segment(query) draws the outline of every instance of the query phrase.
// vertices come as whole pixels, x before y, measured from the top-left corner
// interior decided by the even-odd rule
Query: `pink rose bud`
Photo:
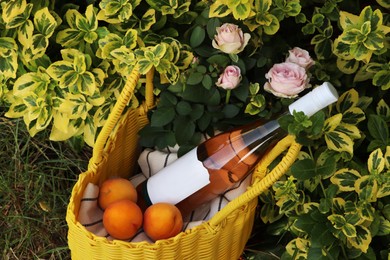
[[[264,89],[269,92],[273,93],[275,96],[288,98],[292,98],[296,97],[299,93],[310,86],[308,77],[304,68],[294,63],[288,62],[283,62],[285,63],[274,64],[272,68],[268,72],[265,76],[269,81],[264,85]]]
[[[298,47],[294,47],[293,49],[289,50],[289,55],[286,60],[286,62],[290,62],[295,63],[306,69],[309,69],[314,63],[314,62],[307,51]]]
[[[230,54],[236,54],[241,52],[245,47],[247,45],[250,38],[251,37],[249,33],[244,34],[242,30],[236,25],[228,23],[226,23],[219,27],[216,28],[217,33],[214,38],[212,42],[213,47],[220,50],[225,53]]]
[[[239,67],[234,65],[231,65],[226,67],[224,71],[220,76],[217,82],[216,83],[217,86],[227,90],[236,88],[239,84],[241,80],[242,76],[241,75],[241,71]]]

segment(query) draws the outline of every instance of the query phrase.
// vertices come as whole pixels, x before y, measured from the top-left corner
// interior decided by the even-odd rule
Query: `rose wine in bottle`
[[[209,139],[167,166],[144,182],[137,186],[139,205],[144,211],[149,205],[160,202],[175,204],[185,216],[201,205],[212,200],[232,187],[248,175],[262,156],[287,134],[278,124],[278,118],[256,126],[246,126],[219,134]],[[338,94],[334,87],[329,83],[324,83],[290,105],[287,113],[303,111],[308,117],[338,100]]]

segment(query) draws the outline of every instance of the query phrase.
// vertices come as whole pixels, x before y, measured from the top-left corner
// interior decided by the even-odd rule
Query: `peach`
[[[106,209],[103,214],[103,224],[108,233],[114,238],[124,240],[131,239],[137,232],[141,228],[143,220],[143,215],[141,210],[136,203],[128,199],[124,199],[110,204]]]
[[[104,181],[100,187],[99,194],[99,206],[104,210],[112,203],[124,199],[128,199],[136,203],[137,201],[137,193],[135,188],[133,184],[128,180],[124,178],[112,178]]]
[[[182,215],[179,209],[175,206],[171,204],[167,203],[157,203],[148,207],[144,213],[144,217],[143,228],[145,232],[152,240],[156,240],[165,239],[175,236],[180,233],[183,227],[183,220]]]

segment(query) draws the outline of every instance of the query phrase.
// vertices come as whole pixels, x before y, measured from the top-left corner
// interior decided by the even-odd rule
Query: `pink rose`
[[[298,47],[294,47],[293,49],[289,50],[289,55],[286,60],[286,62],[290,62],[295,63],[301,66],[306,69],[309,69],[314,63],[309,54],[308,51],[305,50]]]
[[[265,90],[272,93],[276,96],[280,97],[293,98],[306,88],[310,87],[309,79],[304,68],[294,63],[288,62],[276,64],[268,71],[265,76],[269,81],[263,86]]]
[[[236,88],[240,82],[242,77],[241,75],[241,71],[239,67],[234,65],[231,65],[226,67],[224,71],[220,76],[217,82],[216,83],[217,86],[227,90]]]
[[[216,28],[217,33],[214,38],[212,42],[213,47],[220,50],[225,53],[230,54],[236,54],[242,51],[248,43],[251,36],[248,32],[244,34],[240,28],[236,25],[228,23],[226,23],[219,27]]]

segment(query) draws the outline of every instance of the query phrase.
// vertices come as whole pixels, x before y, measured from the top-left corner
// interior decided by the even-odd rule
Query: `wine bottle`
[[[164,168],[142,183],[137,186],[138,203],[144,211],[149,205],[160,202],[175,204],[185,216],[202,204],[208,202],[226,191],[248,175],[262,156],[287,134],[279,125],[278,118],[261,124],[246,126],[222,133],[207,140]],[[302,111],[309,117],[318,111],[338,100],[337,91],[330,83],[326,82],[315,88],[310,92],[290,105],[286,113]]]

